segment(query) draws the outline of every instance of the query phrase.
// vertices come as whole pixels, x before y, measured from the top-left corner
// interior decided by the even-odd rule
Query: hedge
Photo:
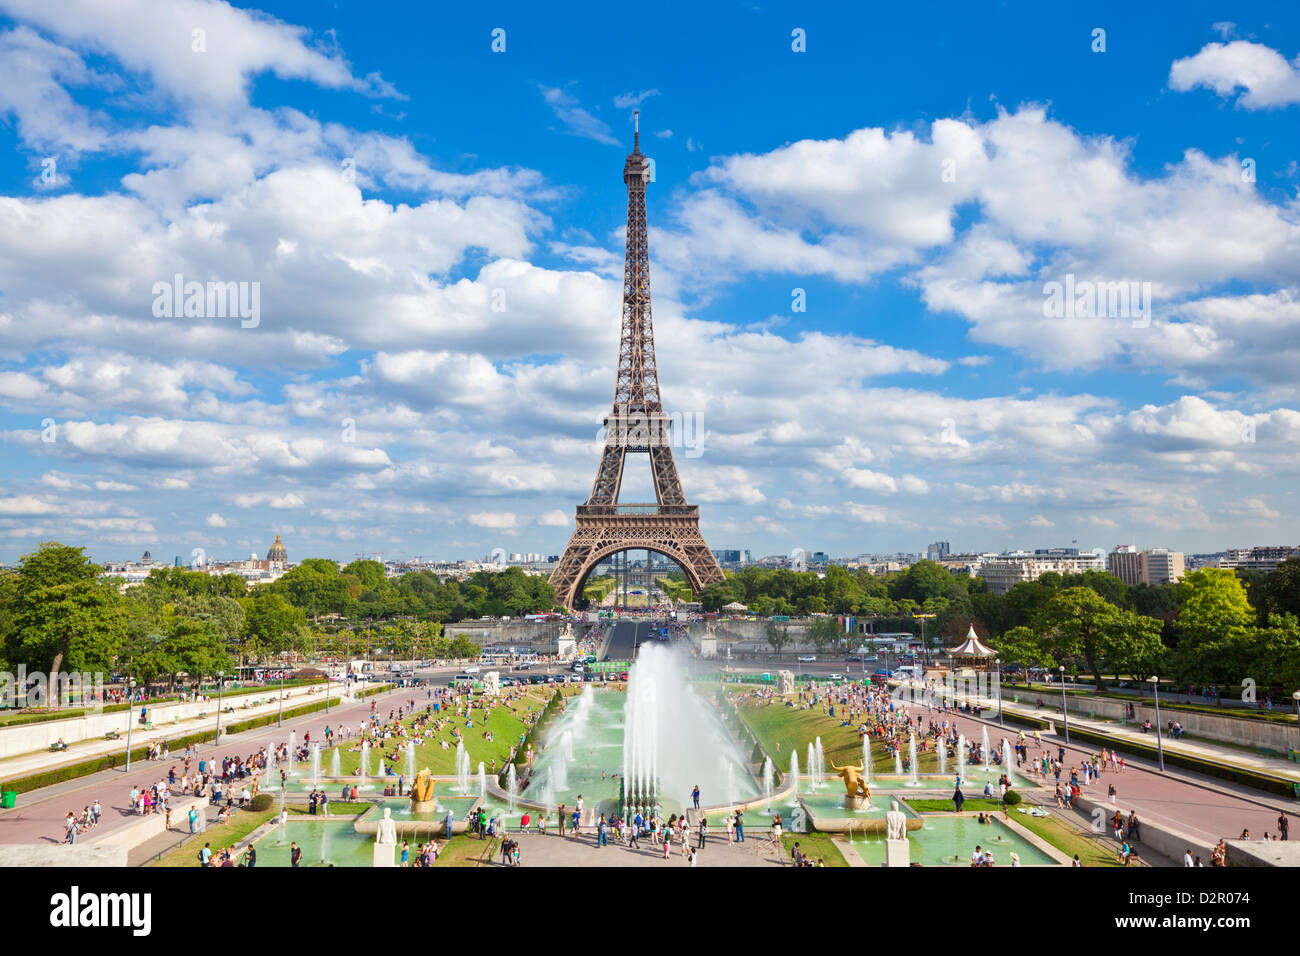
[[[24,793],[105,770],[115,769],[126,761],[123,753],[113,753],[86,761],[3,782],[0,789]],[[222,728],[226,734],[236,734],[277,722],[279,715],[270,714],[234,723]],[[209,731],[167,739],[169,750],[175,750],[188,746],[208,742]],[[326,702],[323,700],[284,711],[283,718],[304,716],[324,709]],[[131,750],[132,761],[141,761],[146,758],[150,747],[159,741],[153,741]],[[361,691],[357,696],[360,700],[386,690],[386,685]]]

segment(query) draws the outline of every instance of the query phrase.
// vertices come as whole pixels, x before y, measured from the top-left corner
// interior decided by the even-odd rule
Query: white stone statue
[[[906,840],[906,817],[899,809],[899,803],[895,800],[891,800],[891,809],[885,814],[886,828],[886,839],[891,840]]]
[[[395,823],[391,817],[391,808],[385,806],[383,816],[378,825],[376,837],[376,844],[390,846],[394,846],[397,841],[397,836]]]

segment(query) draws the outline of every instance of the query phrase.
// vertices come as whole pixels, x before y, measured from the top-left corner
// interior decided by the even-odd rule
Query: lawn
[[[830,835],[825,833],[814,833],[792,834],[786,833],[782,837],[786,860],[790,860],[792,848],[795,842],[799,843],[803,853],[815,861],[820,859],[825,867],[849,867],[848,863]]]
[[[801,770],[805,771],[807,747],[820,735],[827,764],[827,771],[831,772],[830,763],[859,766],[862,759],[861,743],[855,726],[842,727],[840,717],[832,718],[822,713],[820,707],[805,710],[770,704],[765,701],[746,701],[741,707],[741,714],[752,731],[770,755],[780,771],[788,770],[791,745],[798,749]],[[873,773],[893,772],[894,758],[886,755],[883,741],[873,737],[871,746]],[[918,773],[938,773],[937,755],[932,752],[920,754]]]
[[[906,798],[906,804],[918,813],[953,812],[956,807],[951,799],[920,799]],[[993,799],[981,798],[968,798],[963,803],[963,812],[1000,812],[1002,808],[1001,801]]]
[[[532,690],[523,699],[492,708],[485,724],[482,718],[482,711],[475,707],[472,714],[473,727],[469,727],[467,718],[452,716],[450,723],[439,734],[416,746],[416,769],[428,768],[436,775],[455,774],[455,741],[452,736],[452,726],[460,728],[473,771],[481,761],[490,769],[494,764],[499,771],[507,760],[511,746],[518,743],[526,728],[524,717],[543,708],[549,697],[538,696]],[[321,765],[324,773],[329,774],[334,751],[340,751],[340,771],[345,775],[356,775],[360,761],[360,738],[354,737],[321,753]],[[378,759],[382,755],[386,766],[404,772],[405,760],[404,741],[393,737],[386,742],[388,750],[373,748],[370,757],[372,775],[377,771]],[[495,738],[490,741],[484,737],[489,730]],[[414,721],[407,719],[402,722],[409,728]],[[448,749],[443,750],[440,743],[447,740]]]
[[[440,867],[470,867],[482,865],[498,856],[500,851],[500,838],[482,839],[465,835],[453,837],[440,847],[439,855],[433,866]]]
[[[209,843],[214,857],[223,849],[237,843],[260,826],[277,815],[278,808],[263,811],[238,811],[227,824],[212,824],[204,832],[184,845],[165,854],[157,861],[149,865],[159,867],[199,867],[198,854],[204,843]]]
[[[1113,850],[1105,844],[1080,832],[1055,816],[1035,817],[1025,814],[1013,813],[1015,821],[1070,857],[1077,854],[1084,867],[1122,867]]]

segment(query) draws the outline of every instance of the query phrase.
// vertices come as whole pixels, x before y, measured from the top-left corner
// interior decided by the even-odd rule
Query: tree
[[[774,622],[768,622],[766,629],[766,639],[780,657],[783,647],[787,645],[790,641],[788,628],[783,626],[779,626]]]
[[[1213,642],[1238,635],[1255,622],[1255,613],[1248,600],[1246,592],[1236,574],[1231,569],[1203,568],[1186,575],[1181,583],[1182,603],[1176,626],[1180,639],[1180,648],[1187,649],[1200,642]]]
[[[100,577],[100,568],[89,561],[82,548],[69,547],[56,542],[42,542],[36,551],[23,556],[10,594],[12,618],[7,651],[9,658],[39,665],[49,661],[49,680],[52,691],[65,662],[74,670],[110,669],[125,636],[126,615],[119,590]],[[51,698],[57,708],[59,695],[51,693]]]
[[[1040,613],[1037,631],[1044,640],[1044,646],[1056,660],[1081,657],[1099,689],[1104,686],[1099,665],[1115,637],[1116,617],[1120,611],[1090,588],[1076,587],[1063,590],[1046,604]]]

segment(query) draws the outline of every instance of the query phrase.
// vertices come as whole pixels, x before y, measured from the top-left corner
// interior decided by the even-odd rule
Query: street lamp
[[[1295,707],[1298,722],[1300,722],[1300,690],[1297,690],[1292,696]]]
[[[1159,765],[1160,771],[1164,772],[1165,768],[1164,763],[1158,695],[1158,676],[1153,675],[1149,680],[1153,687],[1153,691],[1155,710]]]
[[[218,687],[219,693],[217,718],[216,727],[216,736],[215,745],[219,746],[220,736],[221,708],[223,685],[224,671],[218,671]]]
[[[1064,727],[1066,743],[1070,744],[1069,728],[1068,723],[1068,705],[1066,696],[1064,675],[1065,673],[1065,665],[1059,665],[1059,669],[1062,690],[1063,710]]]
[[[130,769],[131,755],[131,735],[134,716],[134,702],[133,698],[135,683],[134,677],[129,681],[128,690],[128,709],[127,714],[128,726],[125,773],[129,773]]]
[[[282,726],[283,699],[283,688],[284,672],[282,667],[279,682],[279,693],[277,721],[277,726],[278,728]]]
[[[1003,706],[1001,686],[1001,670],[1000,659],[995,658],[997,665],[997,669],[996,673],[997,677],[998,713],[998,718],[1000,726],[1004,724],[1003,713]]]

